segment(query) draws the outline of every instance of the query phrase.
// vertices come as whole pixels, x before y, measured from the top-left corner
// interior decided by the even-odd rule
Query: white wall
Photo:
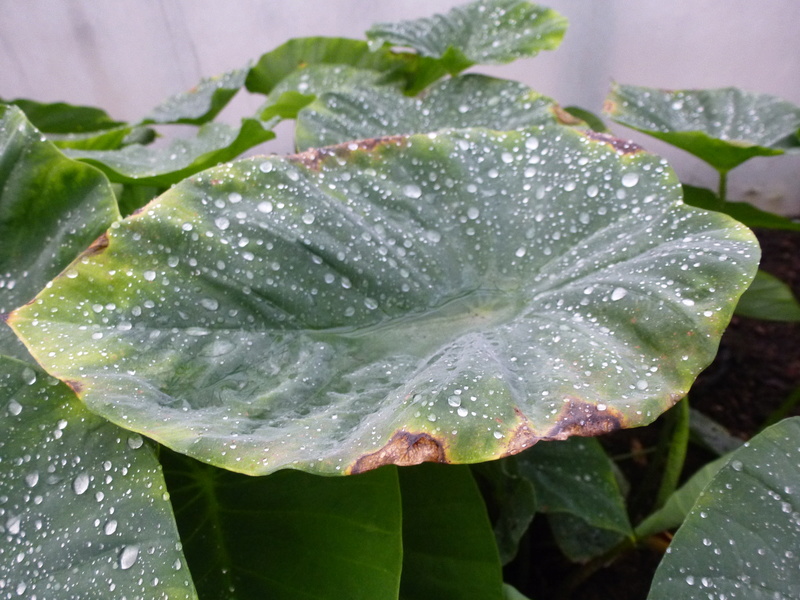
[[[460,4],[458,0],[407,0],[401,3],[357,0],[0,0],[0,97],[60,101],[101,106],[117,118],[136,120],[168,95],[191,87],[202,77],[237,68],[292,37],[314,35],[360,37],[373,22],[425,16]],[[479,70],[519,80],[567,105],[576,104],[598,112],[611,81],[667,88],[738,86],[753,91],[772,93],[800,105],[800,37],[796,32],[800,17],[800,3],[795,0],[554,0],[543,2],[567,16],[572,24],[560,49],[506,66]],[[761,206],[789,214],[800,214],[800,156],[753,160],[730,176],[731,198],[755,198]],[[707,166],[682,152],[617,127],[617,134],[632,138],[670,159],[683,179],[713,188],[717,179]],[[225,119],[233,121],[258,106],[260,99],[238,98]],[[288,151],[288,145],[273,145],[271,151]]]

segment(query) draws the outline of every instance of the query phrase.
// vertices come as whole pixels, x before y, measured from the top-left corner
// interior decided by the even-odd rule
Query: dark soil
[[[691,407],[716,421],[736,437],[745,440],[753,436],[800,385],[800,323],[770,322],[735,316],[723,336],[717,358],[700,376],[689,394]],[[532,529],[523,541],[521,554],[507,569],[506,578],[530,597],[564,600],[645,600],[656,568],[670,539],[668,532],[645,548],[637,548],[616,557],[610,564],[591,571],[583,565],[571,564],[560,554],[553,541],[545,518],[537,516]],[[601,439],[609,454],[616,458],[631,487],[629,502],[632,522],[636,523],[648,513],[658,480],[653,477],[652,451],[658,443],[665,421],[663,417],[649,427],[611,433]],[[762,248],[761,268],[790,285],[796,297],[800,298],[800,233],[771,230],[757,231]],[[688,476],[716,455],[692,443],[689,448],[684,475]],[[787,415],[800,415],[800,407],[794,406]]]

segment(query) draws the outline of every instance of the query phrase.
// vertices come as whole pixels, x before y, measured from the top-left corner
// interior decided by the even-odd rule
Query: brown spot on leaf
[[[108,233],[104,233],[96,239],[81,255],[85,257],[92,256],[98,254],[108,247],[109,243]]]
[[[618,108],[618,104],[614,101],[610,99],[606,99],[603,104],[602,109],[604,113],[609,114],[613,114],[617,112]]]
[[[70,380],[66,379],[62,381],[67,385],[67,386],[71,388],[76,395],[79,395],[82,391],[84,386],[80,381],[74,380]]]
[[[404,431],[398,431],[384,447],[373,453],[365,455],[358,459],[349,471],[352,475],[375,469],[381,466],[391,464],[402,466],[416,465],[425,462],[433,462],[444,463],[448,462],[446,458],[444,449],[441,443],[429,434],[425,433],[412,433]]]
[[[605,407],[602,411],[597,405],[585,402],[576,398],[569,398],[560,412],[555,425],[543,435],[541,439],[557,439],[562,440],[572,436],[595,436],[611,432],[623,427],[624,419],[621,413],[610,407]]]
[[[346,158],[352,153],[356,151],[371,151],[378,147],[388,145],[401,145],[407,138],[401,135],[395,135],[348,142],[336,145],[313,149],[286,157],[289,161],[295,164],[301,165],[309,169],[317,171],[325,160],[332,157]]]
[[[508,437],[509,440],[506,446],[506,451],[502,456],[509,456],[517,454],[532,446],[541,439],[539,436],[535,435],[531,427],[530,422],[520,409],[515,407],[514,411],[517,418],[517,425]]]
[[[621,154],[630,154],[640,152],[644,152],[643,148],[634,142],[617,138],[608,134],[591,131],[586,131],[582,133],[590,139],[609,145],[616,151]]]
[[[551,112],[559,123],[564,125],[571,126],[580,125],[583,121],[569,113],[557,104],[555,104],[550,107]]]

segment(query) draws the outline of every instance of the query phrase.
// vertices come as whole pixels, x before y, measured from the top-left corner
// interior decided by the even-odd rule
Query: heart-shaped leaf
[[[233,159],[252,147],[275,137],[268,124],[256,119],[243,119],[239,130],[222,123],[212,122],[202,126],[195,137],[173,140],[165,147],[155,148],[139,145],[131,145],[120,150],[110,151],[66,150],[66,155],[99,168],[114,182],[166,187],[204,169]]]
[[[760,253],[751,232],[727,216],[686,207],[680,200],[680,184],[663,161],[613,137],[556,126],[509,132],[474,130],[353,142],[285,158],[254,158],[212,169],[172,188],[139,213],[117,224],[30,305],[13,312],[9,321],[48,371],[67,382],[94,411],[180,451],[238,472],[267,473],[286,466],[323,473],[361,472],[389,463],[476,462],[516,453],[542,438],[559,439],[648,423],[685,394],[697,374],[710,362],[739,295],[752,279]]]
[[[455,74],[474,64],[504,64],[522,57],[531,57],[543,50],[555,49],[560,44],[567,27],[567,20],[553,10],[522,0],[481,0],[453,8],[447,14],[393,23],[379,23],[370,28],[366,34],[374,46],[387,45],[411,48],[423,56],[439,59],[448,73]]]
[[[400,133],[408,134],[430,132],[448,128],[485,127],[490,129],[507,130],[551,123],[555,123],[563,113],[552,100],[519,83],[477,75],[468,75],[448,79],[430,87],[418,97],[411,98],[390,87],[363,87],[346,92],[326,93],[301,111],[297,118],[296,143],[300,149],[336,144],[355,139],[364,139]]]
[[[800,128],[800,107],[771,95],[749,93],[736,88],[669,91],[626,85],[615,85],[606,101],[605,111],[614,121],[655,137],[689,152],[708,163],[717,170],[725,172],[753,157],[778,155],[788,151],[800,151],[800,139],[796,136]]]
[[[215,77],[203,79],[200,83],[191,90],[174,95],[153,109],[142,123],[176,123],[200,125],[212,120],[229,102],[244,85],[249,69],[244,68],[227,72]]]
[[[176,515],[189,567],[202,598],[247,600],[269,598],[351,598],[355,600],[397,600],[403,556],[401,501],[396,469],[390,467],[357,477],[328,478],[287,470],[266,477],[252,478],[207,466],[182,456],[166,452],[162,457],[169,487],[177,509]]]
[[[67,158],[33,127],[19,108],[0,105],[0,241],[0,316],[32,299],[52,277],[56,275],[119,217],[112,189],[107,179],[96,169]],[[27,353],[6,325],[0,322],[0,354],[26,359]]]
[[[800,417],[783,421],[765,430],[733,454],[705,488],[673,540],[655,575],[648,599],[682,600],[702,597],[723,598],[800,598],[800,579],[797,575],[800,552],[800,503],[797,491],[800,485]]]
[[[140,435],[124,431],[87,411],[70,390],[33,365],[0,356],[0,436],[3,452],[0,467],[0,579],[3,598],[155,598],[196,599],[194,589],[182,552],[160,467],[153,451]]]

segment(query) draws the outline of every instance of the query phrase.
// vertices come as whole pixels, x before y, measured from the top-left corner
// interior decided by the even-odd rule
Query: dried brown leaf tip
[[[384,465],[394,464],[400,466],[408,466],[415,465],[425,462],[431,462],[446,463],[447,461],[442,443],[429,434],[425,433],[412,433],[404,431],[398,431],[384,447],[373,453],[362,456],[350,469],[350,474],[356,474],[372,470]]]
[[[398,146],[402,144],[407,140],[406,136],[396,135],[347,142],[340,144],[316,149],[312,149],[293,155],[286,157],[289,161],[295,164],[303,166],[311,170],[318,171],[324,161],[332,157],[345,159],[354,152],[359,151],[372,151],[381,146],[392,145]]]

